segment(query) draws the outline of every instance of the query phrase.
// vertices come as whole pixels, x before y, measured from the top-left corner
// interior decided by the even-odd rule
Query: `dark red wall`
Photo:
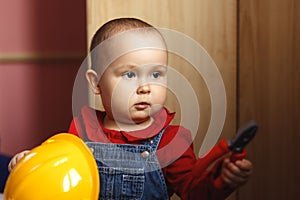
[[[55,0],[15,0],[13,1],[0,1],[0,135],[1,139],[0,148],[0,152],[12,155],[24,149],[31,148],[39,144],[47,138],[55,133],[67,131],[70,122],[72,118],[72,95],[73,83],[78,69],[85,56],[86,48],[86,33],[85,0],[65,0],[61,1]]]

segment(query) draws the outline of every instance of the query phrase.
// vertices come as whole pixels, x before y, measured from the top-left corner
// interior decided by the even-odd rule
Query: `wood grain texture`
[[[136,17],[144,20],[157,27],[172,29],[181,32],[194,39],[205,48],[216,64],[222,76],[225,86],[227,98],[227,114],[222,136],[224,138],[230,138],[235,133],[236,121],[236,41],[237,13],[236,6],[237,8],[236,0],[223,1],[213,0],[192,0],[188,1],[176,0],[113,0],[87,0],[87,23],[88,43],[96,30],[104,23],[111,19],[121,17]],[[187,78],[197,94],[199,102],[201,119],[200,126],[195,142],[195,153],[198,154],[204,135],[208,127],[210,120],[211,111],[210,98],[206,85],[202,78],[184,59],[171,54],[169,65],[173,67]],[[175,110],[180,114],[180,107],[175,95],[170,92],[166,103],[168,108]],[[176,124],[180,122],[180,116],[175,119]]]
[[[249,1],[240,1],[240,23],[239,56],[239,121],[240,125],[249,119],[256,119],[260,125],[259,131],[255,140],[249,147],[249,155],[255,166],[254,174],[247,186],[242,188],[239,193],[240,199],[247,200],[285,199],[289,200],[296,199],[300,199],[299,181],[300,175],[299,171],[300,165],[298,148],[300,140],[300,116],[299,112],[300,108],[300,61],[299,57],[300,53],[300,2],[292,0],[281,1],[277,0],[271,1],[247,0]]]

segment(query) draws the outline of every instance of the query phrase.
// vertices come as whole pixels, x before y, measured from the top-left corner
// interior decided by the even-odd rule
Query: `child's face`
[[[108,117],[117,123],[126,124],[140,124],[148,122],[153,114],[157,113],[163,106],[166,97],[167,67],[167,52],[162,50],[148,49],[130,52],[124,55],[115,60],[104,72],[99,82],[99,87],[103,105]]]

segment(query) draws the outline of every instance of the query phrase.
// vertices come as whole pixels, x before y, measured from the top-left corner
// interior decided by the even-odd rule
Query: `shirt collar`
[[[140,130],[125,132],[127,131],[122,131],[112,130],[104,127],[103,120],[105,116],[105,112],[97,111],[87,106],[82,109],[82,115],[86,126],[86,130],[87,136],[90,140],[97,142],[106,142],[107,139],[113,142],[121,142],[119,143],[127,142],[132,143],[151,138],[159,133],[165,126],[169,125],[174,117],[175,113],[171,113],[167,108],[164,108],[159,112],[153,116],[153,123],[148,127],[144,129]],[[91,117],[96,118],[98,119],[91,119]],[[108,138],[105,140],[102,138]]]

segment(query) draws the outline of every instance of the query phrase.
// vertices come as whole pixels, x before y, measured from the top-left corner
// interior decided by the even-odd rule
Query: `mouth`
[[[146,109],[150,107],[150,103],[144,102],[140,102],[135,104],[134,103],[134,107],[138,110],[142,110]]]

